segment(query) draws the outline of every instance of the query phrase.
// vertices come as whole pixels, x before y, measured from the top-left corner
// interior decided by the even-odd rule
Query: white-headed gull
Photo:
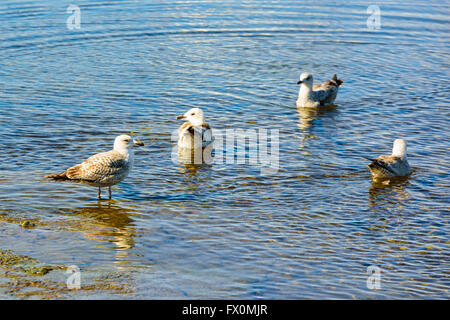
[[[69,168],[65,172],[57,174],[51,174],[44,177],[58,180],[72,180],[98,187],[98,198],[101,199],[101,187],[109,187],[109,197],[111,200],[111,186],[116,184],[123,180],[129,173],[133,165],[133,145],[141,146],[145,144],[141,142],[133,139],[127,135],[120,135],[115,138],[114,145],[114,149],[106,152],[96,154],[79,164]]]

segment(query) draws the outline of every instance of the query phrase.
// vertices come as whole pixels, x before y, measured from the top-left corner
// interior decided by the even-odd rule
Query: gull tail
[[[344,83],[342,80],[338,79],[336,74],[335,73],[331,81],[335,83],[337,87],[338,87]]]
[[[56,174],[51,174],[44,177],[56,180],[78,180],[82,179],[82,175],[81,168],[82,168],[81,164],[79,164],[72,167],[71,167],[64,172]]]
[[[70,180],[69,176],[68,178],[67,176],[67,172],[62,172],[64,173],[52,174],[46,175],[45,178],[47,178],[57,180]]]

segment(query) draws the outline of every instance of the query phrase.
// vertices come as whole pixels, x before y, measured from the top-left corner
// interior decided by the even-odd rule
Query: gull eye
[[[195,115],[195,113],[191,113],[191,116]]]

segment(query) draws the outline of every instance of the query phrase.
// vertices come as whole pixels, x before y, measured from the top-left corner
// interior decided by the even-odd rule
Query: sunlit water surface
[[[449,4],[444,1],[392,1],[381,5],[381,30],[368,30],[368,2],[282,1],[192,1],[174,2],[138,1],[76,1],[81,9],[81,29],[68,30],[66,8],[75,1],[5,1],[0,4],[0,163],[0,249],[28,256],[48,265],[77,266],[81,269],[81,290],[63,290],[68,275],[56,269],[44,276],[48,286],[34,287],[29,297],[156,299],[161,298],[293,299],[306,298],[382,299],[387,298],[449,298],[449,236],[449,42]],[[181,123],[174,118],[192,107],[201,107],[213,129],[279,129],[279,171],[263,176],[259,166],[221,162],[208,166],[190,166],[174,163],[172,133]],[[111,149],[115,136],[123,132],[138,137],[147,145],[135,150],[135,165],[129,177],[113,188],[113,200],[96,201],[96,188],[80,184],[45,181],[44,174],[59,172],[93,154]],[[409,160],[415,172],[408,180],[385,185],[372,184],[365,157],[389,153],[395,138],[407,139]],[[314,74],[316,81],[325,81],[335,73],[344,81],[334,107],[317,110],[296,109],[298,75],[306,70]],[[11,290],[11,280],[4,271],[0,275],[0,298],[22,298],[26,288]],[[368,288],[368,266],[380,268],[381,289]],[[26,219],[36,224],[33,228],[21,228],[20,223]],[[106,282],[116,285],[106,289],[88,286]]]

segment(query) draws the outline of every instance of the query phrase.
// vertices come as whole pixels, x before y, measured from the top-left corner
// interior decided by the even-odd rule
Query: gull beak
[[[300,80],[297,82],[297,86],[298,85],[302,84],[302,80]]]
[[[186,116],[184,115],[180,115],[176,117],[177,120],[184,119],[186,119]]]
[[[139,140],[133,139],[133,145],[136,146],[144,146],[144,143]]]

